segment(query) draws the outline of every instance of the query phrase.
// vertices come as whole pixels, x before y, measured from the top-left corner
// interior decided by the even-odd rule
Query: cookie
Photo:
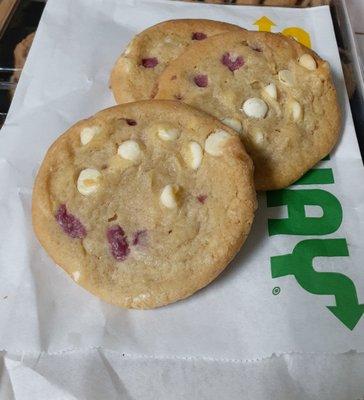
[[[281,6],[290,7],[294,6],[299,5],[299,1],[297,0],[264,0],[263,3],[264,5],[269,6]]]
[[[253,5],[259,5],[261,4],[261,0],[186,0],[184,1],[195,2],[204,2],[214,4],[227,4],[231,5],[234,4]]]
[[[330,5],[332,2],[332,0],[303,0],[301,4],[299,5],[302,7],[310,7],[326,5]]]
[[[34,230],[40,242],[51,257],[79,284],[102,299],[118,306],[133,308],[151,308],[161,306],[189,296],[206,285],[219,275],[240,248],[249,232],[256,206],[252,163],[237,134],[214,118],[179,102],[150,100],[116,106],[74,125],[53,144],[47,153],[38,173],[33,192],[32,213]]]
[[[170,61],[179,56],[189,44],[204,40],[208,37],[225,32],[243,29],[235,25],[216,21],[200,19],[181,19],[166,21],[158,24],[147,29],[136,36],[130,43],[125,51],[118,59],[111,73],[110,82],[111,88],[117,103],[124,103],[139,100],[154,98],[156,84],[159,74],[163,71]]]
[[[257,190],[268,190],[284,188],[297,180],[308,170],[329,153],[337,141],[340,128],[340,111],[337,100],[336,91],[331,78],[329,64],[312,51],[292,39],[279,34],[260,32],[242,31],[218,35],[189,46],[183,54],[170,64],[160,76],[156,99],[177,99],[212,114],[240,133],[245,146],[255,165],[255,181]]]
[[[21,72],[24,66],[29,52],[33,42],[35,35],[35,31],[26,36],[21,42],[17,44],[14,50],[14,66],[15,70],[10,80],[10,81],[17,84],[20,78]],[[15,92],[15,88],[11,90],[11,95],[13,96]]]

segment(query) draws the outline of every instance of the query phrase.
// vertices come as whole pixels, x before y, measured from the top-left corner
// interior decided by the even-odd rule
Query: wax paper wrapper
[[[359,153],[329,11],[326,6],[307,10],[212,5],[156,0],[50,0],[47,4],[6,122],[0,134],[0,267],[0,349],[3,349],[0,392],[5,398],[28,399],[98,399],[102,398],[149,399],[193,398],[312,399],[355,399],[364,396],[364,316],[363,220],[364,204],[363,168]],[[226,271],[213,283],[189,299],[152,311],[123,310],[104,303],[76,285],[61,269],[56,267],[39,245],[32,231],[30,211],[32,187],[37,170],[48,147],[60,134],[77,121],[114,104],[108,85],[109,73],[117,57],[136,33],[158,22],[174,18],[207,18],[231,22],[250,29],[281,31],[310,46],[331,63],[343,114],[342,137],[335,151],[289,189],[261,194],[255,222],[247,242]]]

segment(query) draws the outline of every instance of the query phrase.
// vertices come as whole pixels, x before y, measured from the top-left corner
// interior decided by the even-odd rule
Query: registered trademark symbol
[[[274,287],[272,291],[273,296],[274,295],[276,295],[280,294],[281,290],[280,287]]]

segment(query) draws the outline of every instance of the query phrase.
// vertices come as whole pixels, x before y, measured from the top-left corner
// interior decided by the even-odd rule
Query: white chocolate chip
[[[203,155],[203,151],[201,147],[197,142],[191,141],[188,146],[188,150],[187,153],[184,158],[189,167],[190,167],[195,170],[197,170],[200,166],[202,161]]]
[[[301,119],[302,115],[302,106],[295,100],[291,100],[289,104],[290,111],[293,119],[296,123],[297,122]]]
[[[273,83],[271,83],[269,84],[263,88],[264,92],[271,98],[276,100],[277,98],[277,89],[275,84]]]
[[[99,178],[101,177],[101,173],[97,170],[92,168],[88,168],[83,170],[82,170],[78,178],[77,184],[77,188],[78,190],[81,194],[86,196],[91,194],[95,192],[98,188],[99,184]]]
[[[242,109],[244,112],[248,117],[260,119],[265,117],[268,111],[268,107],[266,103],[261,99],[257,98],[250,98],[244,102]]]
[[[231,136],[230,134],[223,130],[219,130],[209,135],[205,142],[205,151],[211,155],[215,156],[219,156],[223,154],[223,148],[226,142]]]
[[[317,69],[317,64],[314,58],[309,54],[304,54],[299,58],[298,63],[305,68],[312,71]]]
[[[158,134],[159,138],[165,141],[172,141],[177,139],[179,135],[179,131],[176,129],[169,129],[161,128],[158,130]]]
[[[179,186],[177,185],[171,185],[169,184],[164,187],[162,191],[160,196],[160,200],[163,206],[167,208],[172,209],[177,207],[177,195],[179,191]]]
[[[259,145],[263,143],[264,139],[264,133],[263,135],[262,131],[258,130],[254,133],[253,138],[254,142]]]
[[[285,85],[290,87],[294,85],[294,77],[292,72],[288,70],[280,70],[278,74],[279,81]]]
[[[148,293],[142,293],[138,295],[133,298],[133,302],[136,303],[140,303],[144,301],[150,297],[150,294]]]
[[[80,140],[83,146],[89,143],[94,137],[96,135],[100,133],[102,129],[100,126],[90,126],[92,127],[87,127],[83,128],[80,134]]]
[[[238,132],[241,132],[242,130],[242,125],[240,121],[234,118],[223,118],[222,117],[221,122]]]
[[[118,149],[118,155],[122,158],[131,161],[136,161],[140,158],[141,154],[141,150],[139,145],[136,141],[132,140],[127,140],[120,144],[120,145]]]
[[[72,273],[72,276],[75,282],[78,282],[80,278],[80,274],[81,275],[79,271],[76,271]]]

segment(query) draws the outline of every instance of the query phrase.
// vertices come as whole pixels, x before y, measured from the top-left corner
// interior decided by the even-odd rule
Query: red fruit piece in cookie
[[[141,62],[142,66],[145,68],[153,68],[158,65],[158,59],[156,57],[152,57],[150,58],[143,58]]]
[[[200,195],[196,197],[198,198],[197,199],[199,203],[204,204],[208,196],[206,195]]]
[[[59,207],[55,216],[57,222],[66,234],[73,238],[78,238],[82,239],[82,238],[86,237],[86,229],[82,224],[79,219],[77,219],[74,215],[67,212],[67,207],[63,204],[59,206]]]
[[[203,40],[207,38],[207,35],[205,33],[201,32],[194,32],[192,35],[192,40]]]
[[[207,87],[208,85],[208,77],[207,75],[199,74],[194,77],[194,83],[199,87]]]
[[[111,253],[117,261],[124,261],[130,253],[130,250],[127,238],[123,229],[118,225],[114,225],[116,226],[109,227],[107,231],[107,237]]]
[[[228,53],[224,53],[221,59],[222,64],[228,67],[232,72],[238,69],[244,65],[244,61],[242,57],[241,56],[233,57],[227,52]]]

